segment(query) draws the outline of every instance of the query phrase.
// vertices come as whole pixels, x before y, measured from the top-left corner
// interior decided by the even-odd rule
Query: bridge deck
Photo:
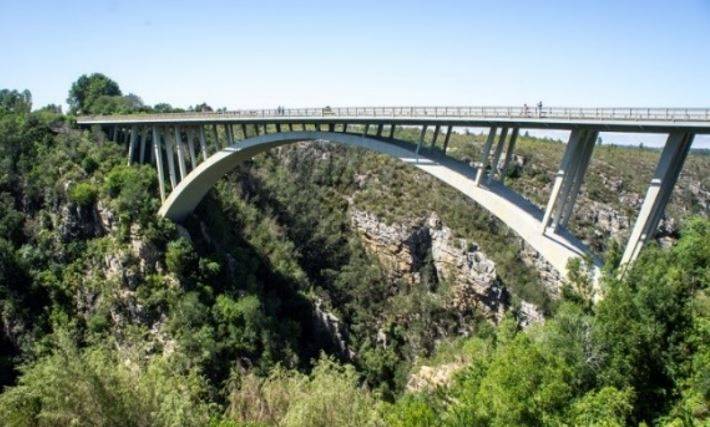
[[[642,108],[562,108],[552,107],[539,110],[531,108],[510,107],[345,107],[341,108],[266,110],[247,110],[216,112],[202,112],[97,116],[84,116],[77,118],[77,123],[85,125],[95,124],[106,125],[154,124],[162,125],[236,123],[326,123],[414,125],[435,124],[446,126],[477,127],[512,127],[537,129],[571,129],[581,127],[589,127],[604,131],[665,133],[679,128],[694,133],[710,133],[710,109],[693,108],[662,109]]]

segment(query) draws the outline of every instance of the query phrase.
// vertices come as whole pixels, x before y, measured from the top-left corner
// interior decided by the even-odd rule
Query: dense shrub
[[[83,207],[89,206],[93,204],[96,200],[97,194],[97,190],[94,185],[88,182],[81,182],[74,185],[69,189],[68,194],[70,201],[74,202]]]
[[[144,365],[140,362],[118,358],[116,354],[99,347],[78,350],[65,332],[58,332],[55,336],[55,346],[50,354],[23,368],[19,384],[0,395],[0,409],[3,425],[24,425],[57,426],[83,425],[168,426],[182,425],[187,426],[205,424],[209,418],[209,405],[204,403],[205,384],[202,378],[194,372],[184,372],[174,366],[169,359],[157,357]]]
[[[267,378],[262,379],[250,374],[241,379],[229,396],[229,405],[226,416],[237,421],[264,423],[268,425],[297,426],[360,426],[381,425],[377,400],[366,390],[360,387],[358,376],[353,367],[339,365],[331,359],[321,358],[308,376],[276,367]]]

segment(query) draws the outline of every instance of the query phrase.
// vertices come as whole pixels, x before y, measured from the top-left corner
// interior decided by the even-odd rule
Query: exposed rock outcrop
[[[371,254],[377,257],[380,263],[391,280],[399,280],[411,285],[419,283],[420,279],[419,269],[431,245],[431,239],[427,228],[423,227],[419,224],[395,224],[389,225],[382,222],[372,213],[359,210],[352,210],[350,218],[354,227],[360,234],[361,241]]]
[[[578,204],[577,210],[575,214],[579,223],[583,226],[590,225],[589,229],[594,233],[595,240],[604,241],[611,237],[621,242],[628,232],[630,225],[630,220],[626,215],[607,204],[591,200],[584,197],[583,202]],[[628,203],[635,203],[632,200]]]
[[[430,390],[449,385],[453,377],[459,370],[465,366],[464,361],[458,361],[432,367],[428,366],[421,366],[418,372],[411,374],[407,382],[406,388],[407,392],[415,393]]]
[[[468,244],[466,240],[455,238],[451,229],[443,225],[440,218],[433,212],[427,220],[424,228],[430,236],[432,258],[438,277],[451,284],[451,290],[452,296],[451,305],[458,313],[473,310],[481,311],[492,314],[498,320],[503,313],[504,307],[507,303],[507,295],[496,271],[495,263],[486,256],[476,244]]]
[[[536,323],[540,323],[544,322],[544,313],[537,307],[533,304],[529,303],[525,301],[521,301],[520,307],[517,312],[518,321],[523,328],[527,328],[526,327]]]
[[[339,318],[325,309],[320,299],[316,299],[314,306],[313,318],[315,330],[328,336],[338,351],[339,355],[348,360],[352,360],[356,354],[347,346],[347,333],[346,329]]]
[[[391,279],[399,280],[410,285],[420,284],[421,278],[420,269],[429,253],[438,279],[447,283],[450,291],[448,305],[459,314],[482,314],[495,320],[499,319],[507,303],[507,294],[499,279],[493,262],[474,244],[468,244],[465,239],[454,238],[453,231],[444,225],[436,214],[432,213],[427,219],[406,224],[386,224],[370,213],[353,209],[350,216],[353,227],[359,232],[365,248],[378,259]]]
[[[532,247],[520,238],[520,258],[526,266],[533,268],[537,271],[540,281],[547,291],[553,297],[559,297],[564,280],[559,271],[546,260]]]

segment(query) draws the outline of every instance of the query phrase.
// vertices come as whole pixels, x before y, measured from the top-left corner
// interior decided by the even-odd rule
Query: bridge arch
[[[539,232],[544,212],[518,194],[499,183],[493,182],[486,186],[476,185],[476,169],[445,156],[424,155],[413,151],[405,145],[361,135],[338,132],[306,131],[296,131],[260,135],[242,140],[217,152],[201,163],[181,180],[165,200],[158,214],[178,222],[184,220],[197,206],[209,190],[216,182],[240,163],[275,147],[306,140],[325,140],[349,146],[358,147],[390,156],[426,172],[462,193],[493,214],[534,248],[558,271],[566,274],[568,259],[588,253],[587,248],[564,229],[554,235],[545,235]]]
[[[183,178],[168,196],[161,207],[158,214],[178,222],[184,220],[194,210],[205,195],[216,183],[220,178],[233,169],[241,162],[276,147],[302,141],[326,140],[344,145],[362,148],[390,156],[409,164],[425,166],[434,164],[432,160],[411,151],[390,141],[385,141],[360,135],[337,132],[309,131],[294,131],[260,135],[242,140],[215,153],[199,165]]]

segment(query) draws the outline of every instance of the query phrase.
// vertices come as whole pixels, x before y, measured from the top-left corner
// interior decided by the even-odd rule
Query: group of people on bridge
[[[539,101],[536,105],[536,113],[538,117],[542,117],[543,113],[542,112],[543,105],[542,101]],[[527,117],[531,116],[530,112],[530,108],[526,102],[523,106],[523,115]]]

